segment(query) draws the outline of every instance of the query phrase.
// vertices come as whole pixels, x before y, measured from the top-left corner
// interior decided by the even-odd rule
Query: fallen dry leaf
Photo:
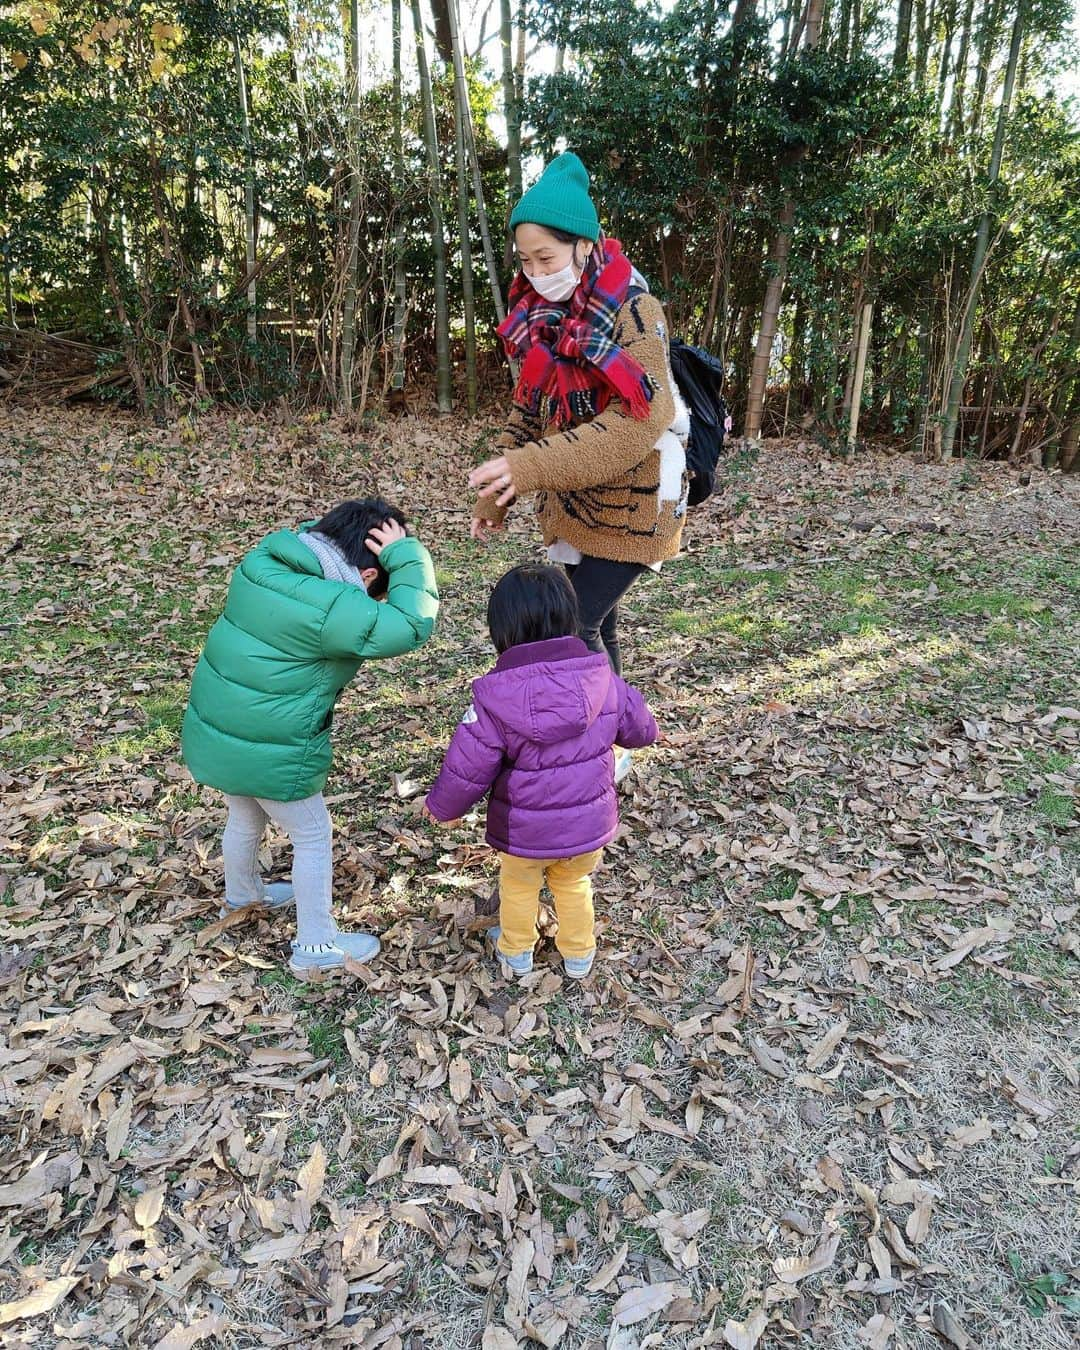
[[[768,1325],[768,1318],[764,1310],[758,1309],[748,1318],[741,1323],[729,1317],[724,1328],[724,1341],[733,1350],[755,1350]]]
[[[14,1321],[36,1317],[53,1311],[80,1282],[82,1276],[64,1276],[46,1281],[34,1292],[20,1299],[0,1305],[0,1325],[7,1325]]]
[[[807,1055],[806,1068],[814,1071],[826,1062],[846,1035],[849,1025],[848,1019],[840,1019],[816,1042]]]
[[[134,1217],[137,1224],[144,1229],[152,1227],[158,1220],[161,1213],[166,1192],[164,1187],[158,1187],[142,1193],[136,1201],[134,1208]]]
[[[633,1325],[666,1308],[680,1295],[682,1287],[672,1282],[662,1282],[655,1284],[635,1287],[627,1291],[617,1300],[612,1309],[612,1324],[618,1328]]]
[[[834,1261],[840,1243],[840,1233],[834,1233],[823,1240],[811,1255],[803,1256],[777,1258],[772,1264],[772,1268],[778,1279],[785,1284],[795,1284],[807,1277],[821,1273],[830,1268]]]
[[[752,1032],[747,1038],[747,1043],[756,1062],[768,1074],[779,1079],[785,1079],[789,1076],[786,1064],[782,1056],[766,1043],[763,1038]]]
[[[597,1272],[587,1283],[585,1287],[589,1292],[601,1292],[612,1282],[622,1269],[628,1255],[628,1243],[622,1242],[613,1255]]]
[[[211,1336],[216,1336],[226,1329],[227,1323],[224,1317],[217,1315],[209,1315],[187,1326],[179,1326],[170,1331],[154,1344],[152,1350],[188,1350],[199,1342]]]

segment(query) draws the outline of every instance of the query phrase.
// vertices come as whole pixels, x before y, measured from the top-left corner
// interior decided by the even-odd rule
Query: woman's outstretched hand
[[[501,508],[509,504],[517,494],[509,461],[505,457],[501,456],[485,462],[472,471],[469,476],[469,484],[478,490],[480,498],[495,497],[495,504]]]
[[[505,526],[505,521],[501,519],[492,519],[479,515],[472,518],[470,526],[470,534],[472,539],[481,543],[486,543],[489,532],[502,530]]]

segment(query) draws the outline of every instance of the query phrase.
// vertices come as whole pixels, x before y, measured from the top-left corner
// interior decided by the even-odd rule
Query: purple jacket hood
[[[508,729],[533,743],[550,745],[584,735],[601,714],[613,677],[607,657],[592,653],[579,638],[567,638],[520,645],[500,655],[494,670],[474,684],[474,694],[498,709],[498,716]]]
[[[552,859],[570,857],[602,847],[612,839],[619,825],[612,748],[615,743],[631,749],[656,740],[657,727],[639,692],[613,673],[605,655],[592,653],[578,637],[566,637],[517,646],[501,654],[493,670],[473,683],[473,702],[456,731],[427,804],[434,816],[445,821],[461,816],[489,794],[487,839],[494,849],[519,856]]]

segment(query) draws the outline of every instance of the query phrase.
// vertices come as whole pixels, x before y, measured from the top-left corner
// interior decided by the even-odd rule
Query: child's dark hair
[[[367,546],[367,540],[373,527],[392,520],[403,526],[407,523],[403,512],[379,497],[343,501],[326,513],[313,528],[334,541],[351,565],[361,570],[373,567],[378,569],[378,577],[368,590],[374,596],[384,595],[388,587],[388,574],[376,556]]]
[[[577,634],[579,630],[579,615],[576,595],[566,575],[555,567],[537,564],[523,564],[508,571],[494,586],[488,603],[487,622],[493,643],[499,654],[517,645]]]

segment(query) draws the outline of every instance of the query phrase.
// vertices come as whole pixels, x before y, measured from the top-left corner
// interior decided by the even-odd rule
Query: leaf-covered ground
[[[6,1345],[269,1346],[574,1346],[1071,1347],[1078,1329],[1076,972],[1080,484],[989,467],[927,467],[880,455],[848,465],[787,445],[730,457],[723,494],[692,517],[686,556],[640,584],[627,608],[627,669],[654,704],[666,741],[643,756],[600,880],[601,960],[584,987],[564,986],[547,944],[530,983],[507,985],[469,923],[493,876],[478,823],[439,835],[420,822],[417,797],[490,654],[482,618],[486,588],[505,565],[537,549],[528,513],[485,555],[466,540],[464,475],[490,431],[478,421],[375,423],[349,435],[332,423],[217,417],[160,431],[84,411],[6,414],[0,427],[2,724],[0,728],[0,1328]],[[327,986],[299,986],[283,969],[291,920],[257,914],[219,923],[221,801],[194,787],[177,760],[177,730],[193,660],[236,560],[262,533],[374,488],[405,503],[435,555],[444,599],[439,635],[421,655],[364,670],[341,707],[333,800],[339,913],[380,933],[385,953],[374,966]],[[273,839],[265,861],[280,876],[288,856]]]

